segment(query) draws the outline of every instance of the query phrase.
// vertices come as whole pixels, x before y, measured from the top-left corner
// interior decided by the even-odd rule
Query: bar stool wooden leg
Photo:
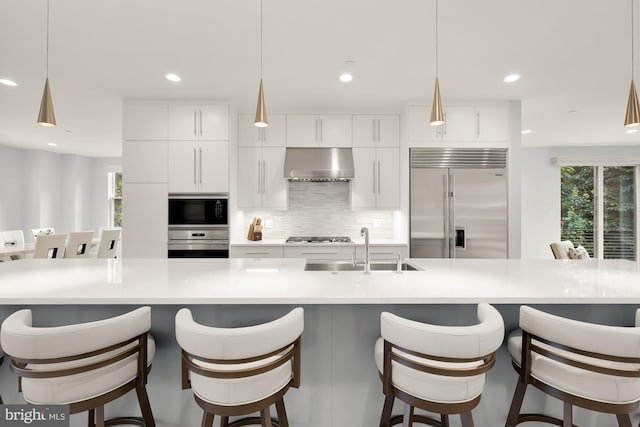
[[[572,427],[572,405],[566,402],[564,402],[563,407],[563,427]]]
[[[203,427],[213,427],[214,415],[204,411],[201,425]]]
[[[285,400],[281,399],[280,400],[276,402],[276,407],[277,415],[280,427],[289,427],[288,419],[285,407],[284,401]]]
[[[87,427],[95,427],[95,422],[94,409],[90,409],[88,412],[88,418],[87,416],[88,421],[87,425],[89,426]]]
[[[393,405],[395,398],[393,395],[386,395],[383,409],[379,426],[382,427],[389,427]]]
[[[270,411],[269,407],[266,407],[266,408],[260,411],[261,419],[261,423],[262,427],[272,427],[272,424],[270,415]]]
[[[617,414],[617,419],[619,427],[632,427],[630,416],[627,414]],[[640,423],[639,426],[640,427]]]
[[[527,385],[520,379],[518,380],[507,419],[505,427],[515,427],[518,419],[525,394]]]
[[[449,421],[448,415],[446,414],[441,414],[441,423],[442,427],[448,427],[450,426]]]
[[[104,406],[100,406],[96,408],[95,409],[95,426],[98,427],[104,427],[105,423],[104,418]]]
[[[462,427],[474,427],[474,424],[471,412],[469,412],[471,411],[460,414],[461,421],[462,423]]]
[[[229,419],[228,416],[222,416],[221,418],[220,427],[228,427],[229,423]]]
[[[144,385],[137,385],[136,390],[142,415],[144,421],[145,427],[155,427],[155,421],[152,412],[146,388]]]

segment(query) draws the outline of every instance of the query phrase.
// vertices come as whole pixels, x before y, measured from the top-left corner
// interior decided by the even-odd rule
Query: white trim
[[[554,156],[549,159],[552,164],[556,164],[560,166],[636,166],[640,165],[640,158],[618,157],[619,156],[613,157],[562,157]]]

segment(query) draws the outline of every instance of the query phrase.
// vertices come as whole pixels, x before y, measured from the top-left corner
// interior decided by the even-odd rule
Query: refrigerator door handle
[[[450,191],[449,186],[449,174],[445,173],[443,176],[444,181],[443,184],[443,190],[444,198],[443,202],[444,214],[444,234],[443,238],[444,246],[444,250],[443,257],[445,258],[450,257],[450,235],[449,230],[450,226],[449,219],[449,213],[450,209],[449,202],[449,195]]]
[[[451,174],[450,183],[450,191],[449,196],[450,210],[451,216],[450,214],[449,236],[450,258],[456,258],[455,226],[456,222],[455,201],[455,174]]]

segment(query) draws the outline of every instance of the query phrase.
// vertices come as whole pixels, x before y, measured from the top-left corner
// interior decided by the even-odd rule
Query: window
[[[122,173],[118,172],[109,172],[108,177],[109,216],[109,226],[113,226],[122,227]]]
[[[561,171],[561,240],[570,240],[576,245],[583,245],[593,258],[636,260],[636,199],[635,192],[636,166],[562,166]]]

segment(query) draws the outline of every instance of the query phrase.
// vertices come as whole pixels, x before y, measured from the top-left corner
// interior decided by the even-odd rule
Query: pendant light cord
[[[49,0],[47,0],[47,12],[46,33],[46,76],[48,80],[49,64]]]
[[[435,38],[435,69],[436,79],[438,76],[438,0],[436,0],[435,5],[435,33],[436,31]]]
[[[631,50],[632,74],[631,78],[633,81],[634,77],[634,0],[631,0],[631,30],[632,34],[631,41]]]
[[[260,74],[262,80],[263,74],[263,0],[261,0],[260,3]]]

